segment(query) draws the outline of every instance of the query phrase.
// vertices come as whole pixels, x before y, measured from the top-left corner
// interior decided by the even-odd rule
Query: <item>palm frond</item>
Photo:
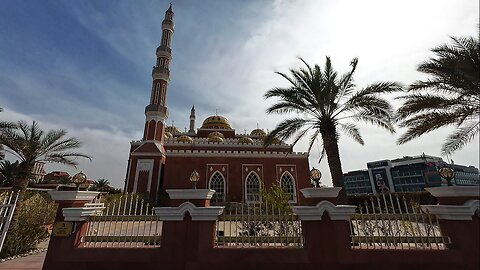
[[[284,120],[278,124],[276,128],[269,133],[266,140],[265,140],[267,143],[272,141],[274,137],[275,138],[280,138],[280,140],[284,141],[288,139],[294,135],[301,129],[307,125],[312,124],[312,121],[307,119],[297,118],[292,118]]]
[[[450,135],[448,137],[446,141],[443,145],[441,150],[443,155],[450,155],[457,150],[461,148],[474,139],[474,138],[480,131],[480,122],[473,122],[467,125],[456,129],[456,131]]]
[[[359,143],[359,144],[364,145],[364,142],[362,137],[357,126],[355,124],[351,123],[344,123],[346,124],[339,123],[339,125],[343,132],[352,138]]]

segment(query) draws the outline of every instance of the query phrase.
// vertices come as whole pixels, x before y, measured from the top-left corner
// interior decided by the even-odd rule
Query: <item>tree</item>
[[[341,76],[333,69],[330,58],[326,56],[326,60],[323,70],[319,65],[311,66],[300,57],[306,68],[290,69],[291,77],[282,72],[275,72],[290,82],[290,87],[273,88],[265,93],[265,98],[277,97],[280,101],[267,109],[267,113],[273,113],[288,114],[293,112],[304,115],[286,119],[279,123],[274,130],[269,133],[265,141],[267,145],[277,137],[282,140],[286,140],[294,136],[292,147],[302,138],[310,134],[308,153],[319,136],[323,141],[321,158],[326,154],[333,184],[337,187],[343,187],[343,175],[338,146],[339,132],[341,130],[360,144],[365,145],[355,122],[361,121],[376,125],[394,133],[394,128],[392,124],[393,112],[391,104],[379,95],[385,93],[401,91],[401,87],[396,82],[377,82],[357,91],[353,76],[359,59],[355,58],[351,61],[351,70]],[[342,201],[346,200],[346,194],[344,188],[338,200]]]
[[[19,174],[19,162],[17,161],[13,162],[13,163],[7,160],[4,160],[0,161],[0,186],[8,186],[10,185],[18,178]]]
[[[93,190],[99,191],[103,192],[108,191],[112,189],[112,187],[111,187],[108,179],[99,179],[95,181],[94,180],[93,187],[90,189]]]
[[[19,197],[17,205],[17,209],[21,208],[21,204],[24,194],[29,182],[29,176],[36,162],[51,162],[74,166],[78,165],[76,158],[81,157],[91,159],[88,155],[76,152],[74,151],[81,147],[81,142],[74,138],[65,138],[67,131],[63,130],[51,130],[47,132],[42,131],[35,121],[30,125],[23,121],[18,121],[14,127],[8,127],[0,131],[0,143],[6,147],[5,151],[10,153],[19,159],[19,174],[17,178],[12,184],[12,190],[19,193]]]
[[[398,111],[398,118],[401,127],[405,127],[409,129],[398,139],[398,143],[402,144],[422,135],[442,127],[454,125],[457,129],[448,136],[441,149],[444,155],[450,154],[464,146],[474,138],[480,131],[479,119],[480,115],[480,49],[479,40],[472,37],[451,37],[451,44],[444,44],[431,50],[436,56],[424,62],[418,67],[418,71],[431,75],[429,79],[416,81],[409,87],[407,95],[399,97],[404,102]]]

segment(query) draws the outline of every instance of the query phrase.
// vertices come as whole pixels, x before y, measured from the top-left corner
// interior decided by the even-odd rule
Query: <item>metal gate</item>
[[[6,193],[0,194],[1,201],[0,206],[0,251],[2,250],[5,239],[12,219],[15,209],[19,194],[12,191]]]

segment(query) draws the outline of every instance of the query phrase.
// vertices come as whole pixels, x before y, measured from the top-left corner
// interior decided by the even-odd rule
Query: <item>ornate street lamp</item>
[[[310,179],[313,186],[317,188],[320,187],[320,180],[322,175],[320,171],[320,170],[317,169],[313,167],[310,172]]]
[[[196,185],[200,178],[200,177],[199,173],[195,170],[191,173],[190,178],[190,180],[193,184],[194,185],[194,189],[196,189]]]
[[[79,173],[75,174],[72,178],[73,183],[76,185],[77,189],[77,192],[80,188],[80,185],[86,182],[87,178],[85,174],[81,171]]]
[[[450,167],[445,165],[446,166],[441,167],[438,171],[439,175],[447,181],[448,186],[452,186],[452,184],[451,180],[454,179],[456,173],[454,169]]]

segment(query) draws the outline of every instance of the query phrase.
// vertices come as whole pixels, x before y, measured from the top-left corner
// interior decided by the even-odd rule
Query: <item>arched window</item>
[[[157,83],[155,90],[154,103],[154,104],[158,104],[159,93],[160,91],[159,92],[160,87],[160,83]]]
[[[260,200],[260,193],[261,187],[260,180],[259,176],[256,173],[252,172],[246,177],[245,187],[246,193],[246,202],[259,202]]]
[[[281,187],[286,194],[287,194],[289,198],[289,202],[296,202],[296,195],[295,182],[293,177],[289,172],[285,172],[281,177],[280,182]]]
[[[212,203],[221,203],[225,202],[225,179],[221,173],[217,171],[210,177],[209,186],[209,188],[214,190],[216,191],[213,196],[211,200]]]

